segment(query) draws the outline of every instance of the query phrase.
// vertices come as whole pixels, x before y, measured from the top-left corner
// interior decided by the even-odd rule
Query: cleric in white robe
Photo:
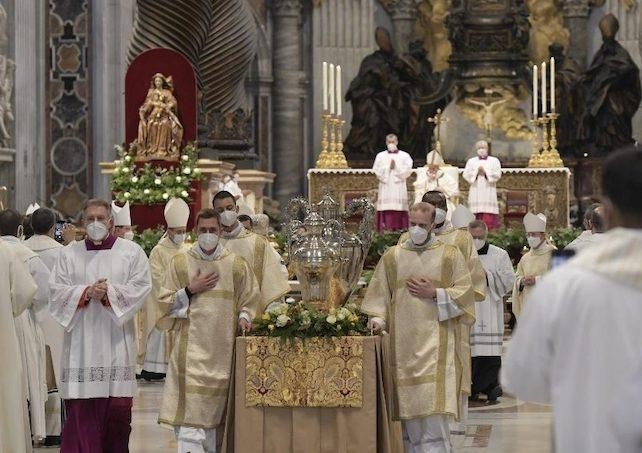
[[[6,241],[0,240],[0,254],[3,258],[3,264],[0,268],[0,340],[2,344],[0,351],[0,363],[5,364],[0,369],[0,437],[0,452],[32,452],[29,425],[29,420],[24,385],[23,375],[26,371],[21,366],[20,350],[14,322],[14,318],[20,315],[29,307],[37,290],[37,286],[30,274],[27,266],[21,258],[12,252],[12,248]],[[15,366],[5,366],[8,364],[15,364]]]
[[[599,203],[597,203],[590,206],[590,207],[585,214],[583,223],[585,230],[574,240],[565,247],[564,249],[573,250],[577,253],[599,242],[603,239],[604,223],[600,213],[600,207]]]
[[[622,389],[639,366],[642,349],[642,199],[642,154],[636,148],[612,153],[604,162],[602,175],[603,213],[607,231],[602,242],[593,246],[545,276],[530,295],[510,345],[502,371],[502,386],[522,400],[553,404],[554,452],[597,453],[631,451],[621,449],[611,416],[618,390]]]
[[[64,329],[53,317],[49,311],[47,306],[40,312],[38,321],[43,333],[45,343],[48,347],[48,353],[47,364],[52,366],[53,372],[47,371],[47,383],[48,397],[45,405],[46,423],[46,436],[45,445],[59,445],[62,426],[62,420],[61,415],[62,411],[58,388],[58,384],[61,375],[60,368],[64,337]],[[31,225],[34,235],[23,243],[38,255],[49,271],[44,279],[39,283],[47,294],[49,289],[49,275],[58,259],[63,246],[54,239],[54,230],[56,223],[56,214],[48,208],[40,208],[31,214]]]
[[[381,232],[402,230],[408,228],[408,211],[409,207],[406,181],[412,172],[413,162],[411,156],[407,153],[398,149],[398,140],[395,134],[389,134],[386,138],[387,150],[378,153],[373,164],[373,170],[379,181],[377,202],[376,206],[377,214],[377,230]]]
[[[110,204],[102,200],[94,199],[86,202],[83,212],[83,221],[88,238],[63,248],[50,279],[51,296],[49,307],[52,314],[65,330],[60,389],[68,416],[63,432],[62,451],[93,451],[89,446],[96,444],[110,447],[114,451],[127,451],[130,430],[132,399],[136,391],[136,351],[133,316],[143,303],[151,288],[149,267],[145,253],[136,243],[110,235],[112,224]]]
[[[496,186],[502,175],[500,160],[488,154],[489,150],[488,142],[481,140],[475,144],[477,156],[468,159],[463,173],[463,177],[470,185],[468,201],[468,206],[478,219],[484,221],[490,230],[494,230],[499,228],[499,208],[498,204]]]
[[[29,403],[29,409],[31,425],[31,433],[34,441],[40,442],[46,438],[46,427],[45,404],[47,398],[45,340],[39,321],[43,318],[47,307],[48,297],[48,285],[49,271],[37,254],[25,246],[21,241],[23,234],[22,216],[16,211],[11,208],[0,212],[0,231],[2,238],[11,248],[13,253],[27,265],[31,275],[36,282],[38,289],[33,301],[26,310],[15,319],[16,332],[21,351],[22,364]]]
[[[502,393],[499,381],[504,329],[504,308],[503,297],[512,289],[515,277],[512,264],[508,252],[487,242],[488,228],[482,221],[474,220],[469,224],[469,230],[473,238],[478,255],[486,274],[486,296],[484,300],[475,302],[475,314],[476,320],[471,330],[472,380],[472,387],[471,394],[473,398],[481,394],[487,395],[487,402],[492,405]]]
[[[117,205],[113,200],[111,204],[111,209],[114,228],[114,236],[129,240],[133,240],[134,236],[134,232],[132,226],[130,207],[129,202],[127,202],[121,207]]]

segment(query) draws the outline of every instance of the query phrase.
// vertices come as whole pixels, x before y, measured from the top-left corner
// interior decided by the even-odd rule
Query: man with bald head
[[[419,202],[412,207],[409,214],[410,228],[408,238],[403,243],[388,249],[379,262],[360,310],[370,316],[369,327],[376,331],[389,330],[391,367],[388,371],[393,375],[392,419],[403,421],[405,451],[451,451],[449,420],[459,415],[459,400],[457,363],[455,355],[458,334],[461,325],[469,326],[474,322],[472,282],[465,258],[456,247],[443,243],[432,235],[435,222],[435,208],[427,203]]]

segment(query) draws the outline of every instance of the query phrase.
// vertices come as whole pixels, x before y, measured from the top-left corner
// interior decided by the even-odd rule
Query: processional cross
[[[436,115],[427,119],[427,122],[435,124],[435,129],[436,129],[435,133],[436,141],[434,149],[441,157],[444,162],[445,161],[441,152],[440,134],[441,130],[441,124],[448,122],[448,118],[444,116],[441,109],[437,109]],[[433,154],[431,164],[434,164],[435,154]]]

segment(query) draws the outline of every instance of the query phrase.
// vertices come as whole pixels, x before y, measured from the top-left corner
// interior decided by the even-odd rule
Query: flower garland
[[[303,302],[293,304],[281,303],[271,305],[261,317],[254,320],[253,324],[252,335],[261,336],[279,337],[283,339],[321,337],[346,336],[361,336],[371,334],[366,326],[367,318],[359,313],[358,307],[354,303],[349,303],[339,308],[333,308],[326,313],[309,308]]]
[[[202,174],[197,165],[198,157],[198,152],[194,143],[188,143],[183,149],[180,160],[177,167],[164,168],[160,167],[152,167],[151,163],[146,163],[143,167],[137,168],[135,164],[135,147],[131,145],[128,151],[118,144],[115,148],[118,157],[115,163],[114,171],[112,176],[111,189],[116,200],[122,203],[126,202],[143,204],[147,205],[165,202],[172,197],[181,198],[190,202],[190,190],[192,182],[202,179]]]

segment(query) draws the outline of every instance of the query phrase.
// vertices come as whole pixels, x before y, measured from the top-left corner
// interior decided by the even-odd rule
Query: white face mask
[[[446,211],[440,208],[436,208],[435,220],[435,224],[438,225],[444,223],[446,220],[446,215],[447,215]]]
[[[213,233],[202,233],[198,235],[198,243],[200,247],[203,251],[208,252],[214,250],[217,246],[219,242],[219,236]]]
[[[223,226],[229,227],[233,225],[234,225],[237,220],[239,214],[235,211],[225,210],[227,211],[223,211],[220,215],[220,219]]]
[[[487,242],[483,239],[480,239],[474,238],[473,241],[476,248],[476,250],[481,250],[479,249],[483,248],[486,243]]]
[[[86,230],[88,236],[92,241],[97,242],[101,241],[107,237],[108,233],[108,227],[103,223],[98,221],[94,221],[87,225]]]
[[[132,241],[134,238],[134,232],[132,231],[127,231],[123,234],[123,238]]]
[[[529,236],[527,239],[528,244],[531,249],[535,249],[536,248],[541,244],[542,240],[540,237],[533,237]]]
[[[428,238],[429,234],[427,230],[421,227],[415,225],[409,228],[409,235],[412,242],[416,245],[421,245],[425,243]]]
[[[179,246],[182,245],[185,240],[186,236],[186,234],[174,234],[173,238],[171,239],[174,244]]]
[[[387,146],[388,151],[396,151],[397,149],[397,145],[393,143],[388,143]]]

